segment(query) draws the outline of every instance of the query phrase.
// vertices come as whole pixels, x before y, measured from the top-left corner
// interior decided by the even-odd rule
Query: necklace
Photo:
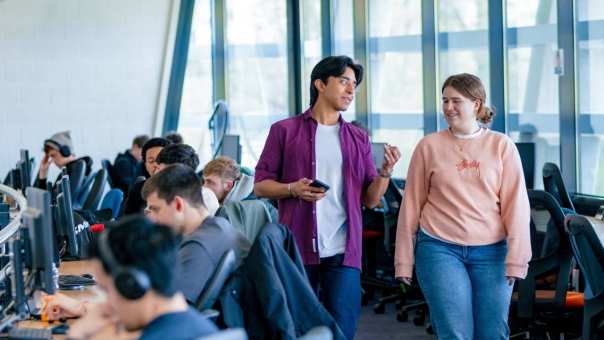
[[[455,134],[450,128],[449,130],[452,135],[453,135],[454,139],[454,143],[459,151],[463,151],[466,146],[482,132],[482,131],[481,127],[477,127],[479,128],[471,134]]]

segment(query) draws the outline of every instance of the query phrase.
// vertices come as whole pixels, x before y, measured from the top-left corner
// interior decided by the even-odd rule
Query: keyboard
[[[8,334],[8,339],[23,340],[43,340],[52,339],[52,334],[51,329],[37,328],[12,328]]]
[[[79,289],[85,286],[95,285],[96,281],[92,278],[82,276],[78,275],[59,275],[59,289],[67,290],[72,289]]]

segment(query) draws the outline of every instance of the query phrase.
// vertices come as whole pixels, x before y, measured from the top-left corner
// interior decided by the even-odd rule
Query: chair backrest
[[[518,288],[518,316],[522,318],[532,318],[537,285],[536,280],[543,277],[554,273],[556,277],[556,285],[554,297],[551,302],[554,306],[562,308],[565,303],[566,296],[569,286],[569,280],[572,269],[571,263],[572,257],[569,238],[564,228],[564,213],[557,201],[551,194],[540,190],[528,190],[528,195],[531,208],[531,232],[533,255],[529,265],[528,273],[526,279],[519,281]],[[544,235],[538,240],[534,239],[537,234]]]
[[[111,188],[115,188],[114,173],[113,166],[109,160],[104,158],[101,162],[102,167],[107,173],[107,180]]]
[[[70,190],[72,197],[78,197],[83,184],[85,178],[86,166],[86,162],[80,159],[73,162],[69,166],[69,171],[68,175],[70,176]]]
[[[82,206],[82,210],[96,211],[98,209],[107,181],[107,173],[104,169],[100,169],[96,174],[91,188],[89,193],[86,198]]]
[[[593,226],[586,217],[579,215],[570,215],[566,217],[565,223],[569,234],[573,252],[578,264],[585,279],[586,287],[585,293],[591,295],[586,297],[596,296],[604,292],[604,249],[600,240],[596,234]]]
[[[219,262],[210,279],[206,284],[197,302],[197,309],[201,311],[206,310],[213,307],[220,294],[223,286],[235,269],[236,265],[236,258],[234,250],[230,249],[224,253]]]
[[[89,176],[85,177],[85,178],[81,186],[79,191],[78,196],[75,197],[73,201],[74,206],[76,209],[80,209],[83,205],[91,190],[95,177],[96,173],[91,173]]]
[[[247,334],[244,329],[240,328],[231,328],[213,334],[211,335],[202,337],[196,340],[248,340]]]
[[[542,172],[543,178],[544,190],[554,196],[559,203],[561,207],[574,211],[575,209],[569,194],[564,184],[559,167],[555,164],[550,162],[544,164]]]
[[[101,204],[100,209],[111,209],[112,213],[112,218],[117,219],[120,211],[123,200],[123,192],[119,189],[115,189],[115,188],[108,191],[103,198]]]

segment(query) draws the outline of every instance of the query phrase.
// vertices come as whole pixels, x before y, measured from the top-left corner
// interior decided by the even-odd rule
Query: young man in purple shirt
[[[375,207],[386,190],[394,166],[400,157],[400,151],[394,146],[386,145],[383,165],[378,174],[372,158],[370,141],[365,131],[343,120],[340,113],[346,110],[354,98],[355,90],[362,79],[363,67],[346,56],[332,56],[324,59],[315,66],[311,74],[310,93],[310,108],[300,115],[282,120],[272,125],[264,149],[256,167],[254,191],[258,197],[277,199],[279,208],[279,222],[288,226],[293,233],[305,264],[310,283],[317,292],[321,291],[321,300],[348,338],[353,339],[360,310],[360,278],[362,230],[361,204],[371,208]],[[329,186],[328,191],[311,184],[316,178]]]

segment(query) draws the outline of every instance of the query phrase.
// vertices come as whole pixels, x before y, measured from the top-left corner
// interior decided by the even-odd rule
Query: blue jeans
[[[342,265],[344,254],[339,254],[331,257],[321,258],[319,265],[315,265],[305,266],[310,284],[324,306],[334,319],[346,338],[352,340],[354,337],[357,322],[360,315],[361,304],[360,273],[359,269]]]
[[[509,339],[509,330],[507,322],[513,286],[509,285],[505,276],[504,262],[507,251],[507,242],[504,240],[494,244],[482,246],[461,246],[440,241],[420,231],[417,237],[415,258],[416,274],[421,288],[429,307],[431,322],[439,339],[461,339],[465,340],[478,339]]]

